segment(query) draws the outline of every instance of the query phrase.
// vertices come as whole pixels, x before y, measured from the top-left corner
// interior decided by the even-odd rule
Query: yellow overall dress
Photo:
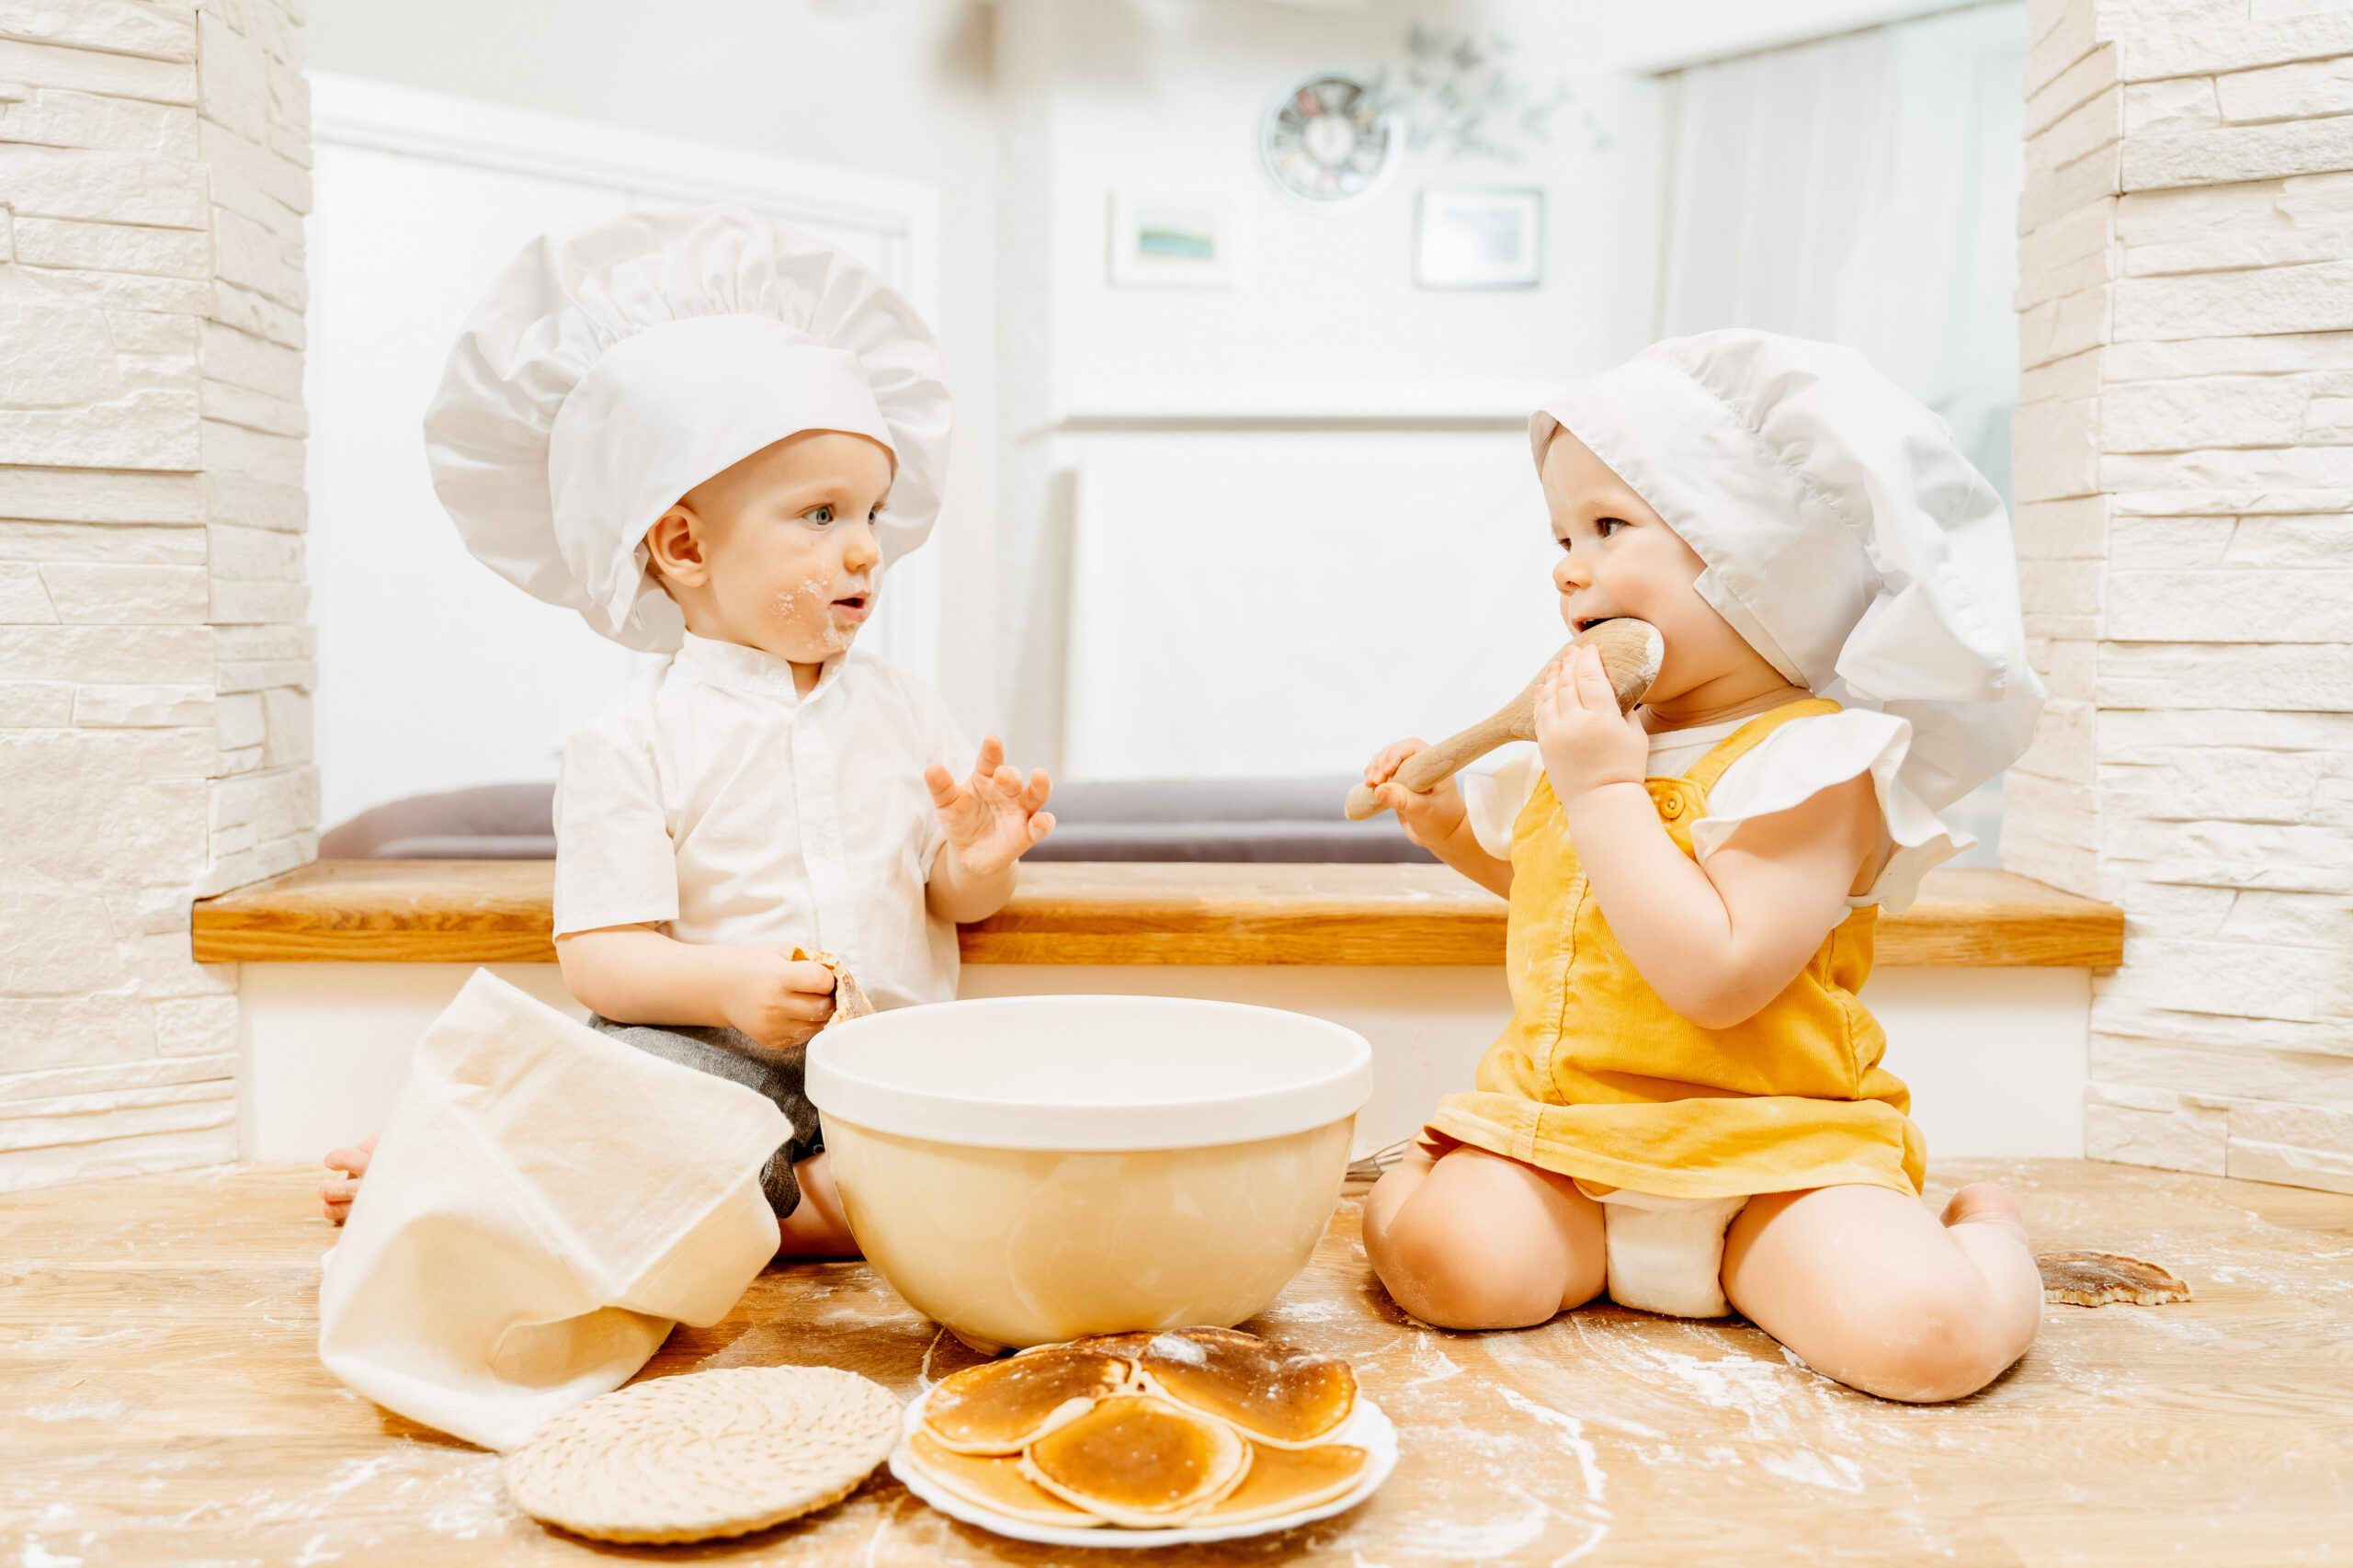
[[[1925,1142],[1908,1115],[1909,1091],[1880,1064],[1885,1035],[1856,996],[1870,971],[1877,908],[1858,908],[1828,935],[1800,974],[1756,1016],[1727,1028],[1705,1028],[1677,1015],[1642,977],[1614,937],[1583,873],[1550,778],[1541,779],[1514,825],[1506,965],[1515,1017],[1480,1064],[1474,1092],[1448,1096],[1429,1120],[1426,1141],[1436,1151],[1463,1142],[1597,1186],[1677,1199],[1719,1199],[1842,1184],[1873,1185],[1917,1195],[1924,1176]],[[1690,825],[1706,812],[1708,792],[1727,767],[1786,722],[1838,710],[1836,702],[1809,699],[1754,719],[1711,750],[1683,776],[1645,781],[1664,827],[1685,855],[1694,855]]]

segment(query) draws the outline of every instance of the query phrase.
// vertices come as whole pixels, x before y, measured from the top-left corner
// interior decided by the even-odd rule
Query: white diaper
[[[1578,1189],[1604,1205],[1608,1294],[1619,1305],[1678,1317],[1707,1318],[1729,1315],[1732,1310],[1722,1290],[1721,1276],[1726,1228],[1749,1199],[1745,1195],[1717,1199],[1677,1199],[1621,1189],[1597,1191],[1580,1179]]]

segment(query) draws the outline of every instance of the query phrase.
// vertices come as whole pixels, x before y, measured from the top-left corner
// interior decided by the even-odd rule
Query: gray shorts
[[[588,1027],[655,1057],[745,1085],[770,1099],[790,1124],[790,1135],[762,1167],[762,1188],[779,1219],[790,1215],[801,1202],[801,1189],[792,1166],[824,1149],[818,1112],[804,1093],[805,1045],[769,1051],[734,1028],[723,1027],[629,1025],[590,1014]]]

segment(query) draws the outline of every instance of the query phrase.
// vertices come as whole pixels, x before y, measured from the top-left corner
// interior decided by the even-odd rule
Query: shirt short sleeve
[[[554,934],[674,920],[679,913],[677,869],[651,744],[630,733],[595,726],[577,733],[565,746],[553,807],[557,851],[554,903]]]
[[[1851,709],[1787,722],[1726,769],[1709,794],[1708,813],[1691,825],[1695,850],[1702,860],[1721,847],[1743,822],[1792,809],[1821,790],[1861,775],[1870,776],[1881,814],[1889,858],[1870,889],[1848,899],[1850,906],[1879,904],[1893,914],[1913,903],[1927,872],[1976,843],[1972,835],[1953,832],[1903,781],[1899,772],[1911,744],[1912,727],[1906,719],[1868,709]]]

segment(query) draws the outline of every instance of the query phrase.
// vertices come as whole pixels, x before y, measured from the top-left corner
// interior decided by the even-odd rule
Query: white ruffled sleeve
[[[1729,767],[1710,792],[1709,813],[1692,824],[1693,844],[1702,861],[1722,846],[1743,822],[1791,809],[1825,789],[1867,772],[1870,776],[1893,853],[1870,889],[1847,900],[1854,908],[1878,903],[1893,914],[1913,903],[1927,872],[1974,845],[1973,836],[1949,829],[1898,777],[1914,738],[1910,721],[1873,710],[1853,709],[1789,722]]]
[[[1521,742],[1509,744],[1462,767],[1456,778],[1464,799],[1468,819],[1480,847],[1497,858],[1509,859],[1515,825],[1543,773],[1541,757],[1534,742]]]

